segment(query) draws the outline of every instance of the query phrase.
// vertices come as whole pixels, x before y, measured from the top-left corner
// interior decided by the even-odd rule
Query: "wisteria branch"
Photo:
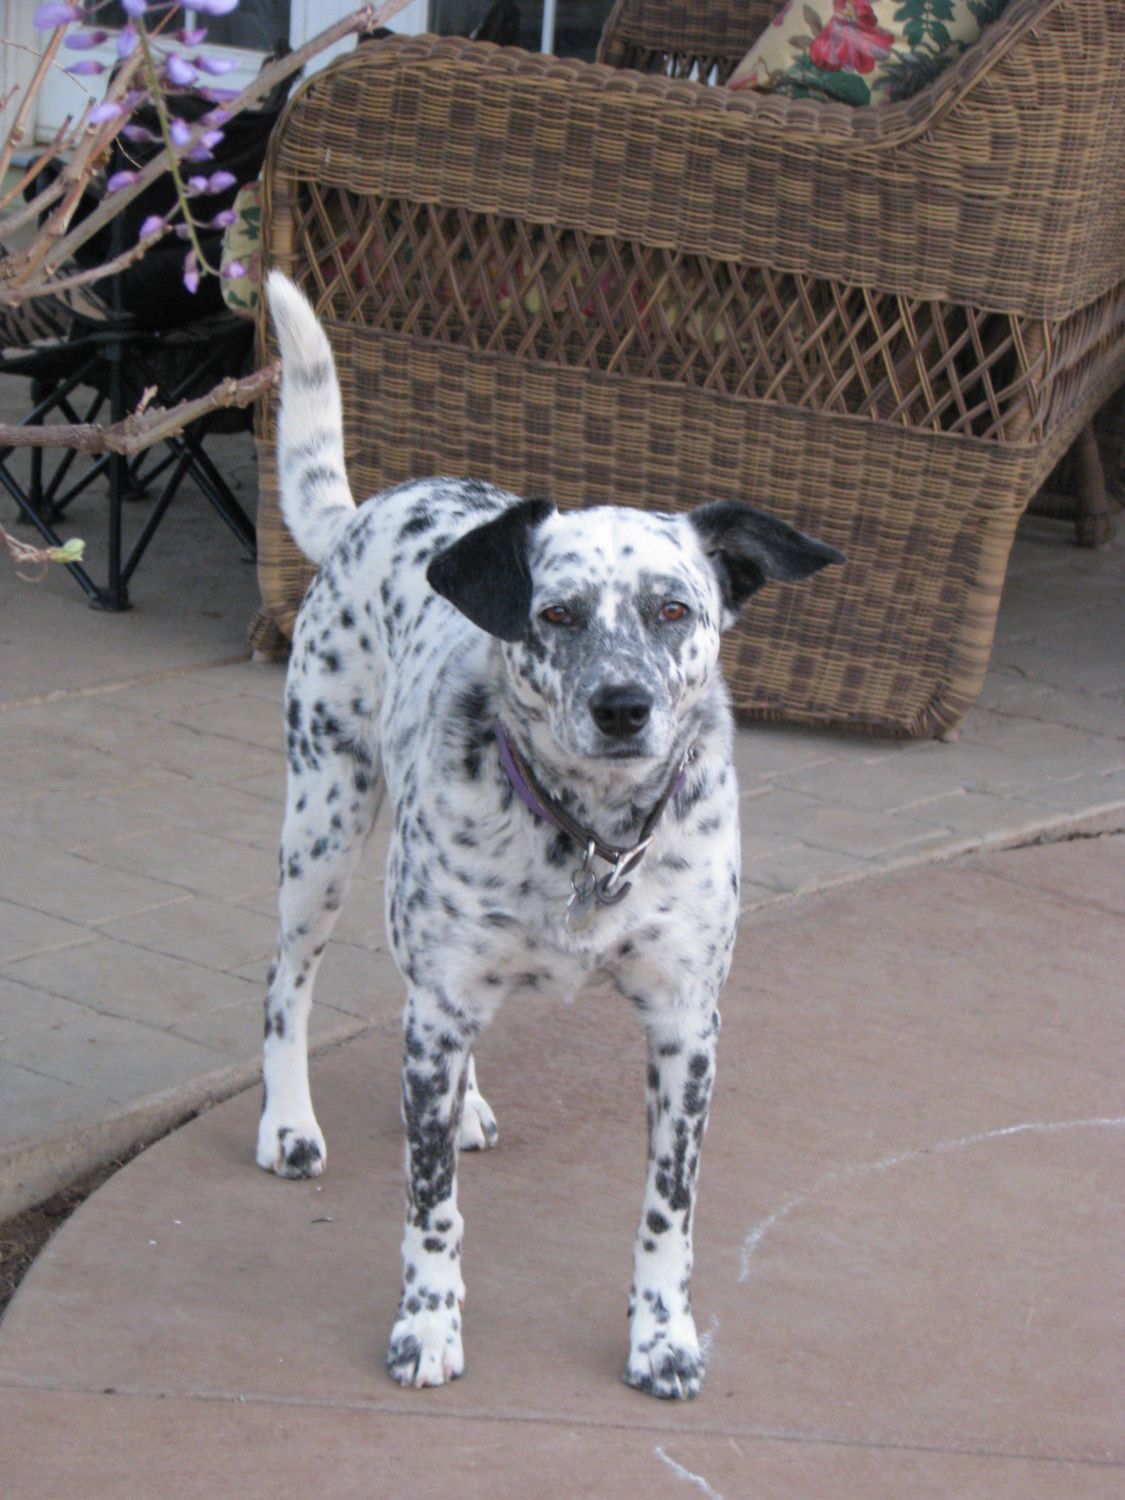
[[[0,544],[17,564],[18,575],[29,582],[38,582],[45,574],[49,565],[53,563],[67,564],[82,561],[85,543],[77,539],[69,541],[61,547],[41,547],[30,544],[14,536],[0,524]],[[18,570],[31,565],[37,570],[33,575]]]
[[[7,172],[14,152],[23,139],[29,114],[41,90],[48,72],[55,60],[64,35],[64,27],[56,29],[38,61],[36,69],[18,109],[0,155],[0,179]]]
[[[0,424],[0,448],[20,446],[41,447],[66,447],[91,455],[115,453],[133,456],[168,438],[176,436],[194,421],[219,409],[247,407],[279,382],[280,365],[276,362],[242,378],[226,377],[207,393],[169,408],[148,404],[152,391],[148,391],[134,412],[117,424],[59,424],[35,427]]]
[[[0,283],[0,304],[15,304],[52,290],[50,275],[124,209],[140,193],[198,146],[209,129],[202,121],[190,130],[183,145],[170,152],[167,147],[136,174],[132,182],[104,198],[103,202],[50,249],[47,264],[43,255],[14,254],[8,258],[10,266]],[[382,25],[404,7],[408,0],[387,0],[382,6],[366,5],[349,14],[282,59],[266,66],[247,87],[222,108],[229,118],[240,113],[268,95],[282,81],[300,71],[309,60],[348,35],[368,33]],[[0,241],[5,233],[4,221],[0,221]],[[41,272],[38,280],[31,280],[37,270]]]

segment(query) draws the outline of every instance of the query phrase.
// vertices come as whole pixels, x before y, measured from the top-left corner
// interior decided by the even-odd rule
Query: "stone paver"
[[[143,877],[155,883],[161,881],[180,890],[226,898],[257,892],[276,878],[276,854],[251,846],[245,846],[210,832],[176,827],[142,831],[138,834],[125,830],[84,851],[90,859],[95,859],[107,870]]]
[[[100,924],[101,932],[132,947],[144,949],[209,969],[217,959],[231,969],[255,966],[254,972],[260,974],[276,949],[276,917],[252,912],[244,906],[216,900],[208,896],[183,896],[159,907]]]
[[[96,1012],[138,1021],[153,1030],[173,1026],[189,1016],[219,1005],[235,1003],[246,995],[249,982],[211,966],[189,961],[99,933],[88,944],[39,954],[8,965],[4,973],[25,986],[77,1002]],[[176,906],[161,909],[174,921]]]
[[[45,1026],[57,1027],[88,1014],[86,1007],[75,1002],[20,983],[10,978],[0,978],[0,1039],[10,1039],[23,1032]]]
[[[4,1046],[4,1058],[25,1070],[95,1092],[118,1105],[129,1105],[137,1099],[136,1081],[139,1075],[146,1079],[146,1095],[161,1093],[223,1067],[222,1055],[176,1034],[169,1025],[151,1026],[123,1017],[93,1013],[82,1019],[22,1033]]]
[[[49,950],[91,942],[91,934],[87,928],[77,923],[63,920],[18,903],[0,900],[0,966],[8,965],[30,955]]]
[[[102,845],[93,860],[40,847],[32,860],[27,859],[27,841],[0,836],[0,899],[12,900],[28,908],[93,927],[112,919],[166,904],[178,896],[178,888],[148,874],[142,879],[120,870],[110,870],[100,857]]]

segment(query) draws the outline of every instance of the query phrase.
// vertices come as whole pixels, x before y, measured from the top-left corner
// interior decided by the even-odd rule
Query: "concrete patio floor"
[[[461,1204],[466,1220],[466,1377],[441,1391],[400,1392],[380,1366],[396,1303],[402,1199],[397,1026],[390,1021],[318,1058],[313,1079],[330,1165],[320,1181],[281,1182],[253,1166],[257,1090],[217,1107],[141,1155],[84,1204],[34,1265],[0,1329],[0,1463],[9,1500],[66,1494],[78,1478],[84,1495],[407,1495],[450,1491],[466,1497],[678,1496],[925,1497],[1104,1500],[1119,1493],[1125,1111],[1121,1111],[1119,971],[1125,912],[1125,845],[1107,837],[997,854],[868,882],[759,915],[746,932],[725,1001],[719,1079],[696,1222],[695,1312],[711,1358],[703,1394],[690,1406],[654,1402],[621,1384],[630,1250],[644,1164],[643,1058],[638,1026],[608,995],[512,1010],[479,1047],[480,1075],[502,1126],[497,1150],[461,1161]]]
[[[400,1394],[381,1372],[382,1347],[394,1309],[401,1196],[397,1091],[399,982],[384,947],[378,847],[354,887],[318,987],[316,1080],[332,1160],[319,1184],[280,1184],[253,1168],[251,1144],[262,999],[273,934],[276,841],[283,787],[280,667],[247,661],[244,629],[257,600],[253,573],[215,521],[186,499],[172,508],[136,578],[132,614],[93,614],[66,576],[0,589],[0,1220],[213,1101],[233,1096],[146,1152],[95,1194],[49,1244],[0,1324],[0,1492],[7,1495],[413,1494],[432,1472],[467,1496],[593,1495],[1102,1497],[1118,1493],[1121,1222],[1110,1174],[1122,1147],[1119,1015],[1125,801],[1122,545],[1080,553],[1060,526],[1026,522],[1016,543],[987,687],[955,744],[898,744],[776,727],[742,730],[737,751],[743,794],[745,928],[730,986],[698,1224],[696,1310],[713,1355],[705,1394],[689,1409],[654,1404],[620,1386],[629,1252],[643,1159],[640,1046],[633,1018],[603,996],[508,1015],[481,1047],[482,1082],[502,1121],[499,1152],[465,1162],[468,1375],[448,1391]],[[252,494],[250,448],[231,439],[226,470]],[[98,542],[94,509],[67,528]]]

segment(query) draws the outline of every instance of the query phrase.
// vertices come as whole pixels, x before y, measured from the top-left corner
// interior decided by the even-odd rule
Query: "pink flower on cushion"
[[[895,39],[893,34],[879,27],[869,0],[833,0],[834,16],[809,48],[808,57],[815,66],[825,71],[847,70],[865,74],[873,71],[875,63],[889,54]]]

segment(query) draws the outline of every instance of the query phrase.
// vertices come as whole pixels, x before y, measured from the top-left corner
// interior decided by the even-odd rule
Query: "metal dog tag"
[[[569,933],[582,933],[590,926],[596,909],[598,882],[592,867],[595,853],[595,846],[592,840],[587,844],[582,865],[573,871],[571,876],[572,894],[568,899],[565,926]]]
[[[597,903],[596,895],[597,879],[593,871],[585,864],[573,872],[571,878],[573,890],[567,902],[566,930],[571,933],[581,933],[588,929],[593,919]]]

